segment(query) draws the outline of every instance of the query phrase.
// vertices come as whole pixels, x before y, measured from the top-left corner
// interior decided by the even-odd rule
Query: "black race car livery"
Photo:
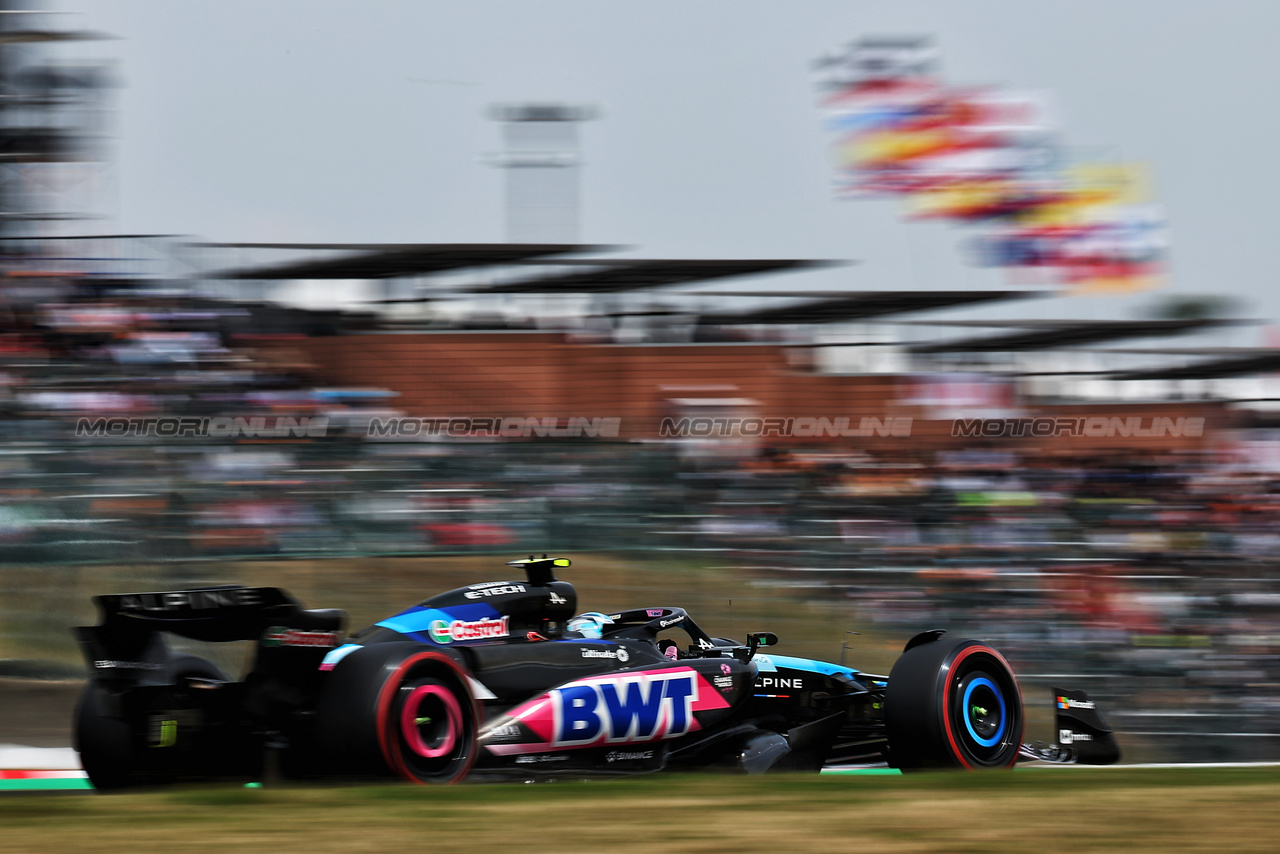
[[[511,562],[525,578],[473,584],[438,595],[346,637],[344,611],[307,609],[281,589],[234,586],[95,597],[102,622],[75,630],[90,666],[90,678],[76,711],[75,743],[91,782],[100,790],[183,779],[394,775],[423,784],[475,779],[634,774],[666,769],[811,770],[844,763],[881,763],[907,771],[934,768],[1008,768],[1021,759],[1104,764],[1119,759],[1114,737],[1086,693],[1055,688],[1058,743],[1042,747],[1024,743],[1022,694],[1012,669],[997,650],[982,642],[931,631],[912,637],[888,676],[831,663],[775,654],[776,635],[752,632],[743,643],[707,634],[683,608],[666,606],[576,616],[577,591],[554,573],[569,560],[543,557]],[[210,642],[253,641],[253,657],[243,678],[233,681],[206,659],[171,651],[168,635]]]

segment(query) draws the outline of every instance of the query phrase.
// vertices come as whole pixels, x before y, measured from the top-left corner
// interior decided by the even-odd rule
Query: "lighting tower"
[[[578,243],[580,218],[578,124],[595,117],[595,110],[589,107],[554,104],[504,104],[491,107],[491,117],[503,124],[504,151],[490,160],[505,170],[506,240],[511,243]]]

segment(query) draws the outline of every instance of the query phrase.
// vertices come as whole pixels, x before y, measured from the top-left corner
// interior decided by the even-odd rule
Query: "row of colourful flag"
[[[935,72],[936,52],[925,39],[880,39],[861,41],[819,62],[819,85],[827,129],[833,134],[837,190],[841,195],[903,198],[907,217],[974,225],[975,235],[969,242],[976,263],[1007,269],[1017,281],[1112,290],[1150,287],[1157,282],[1167,250],[1167,229],[1162,211],[1150,201],[1144,169],[1134,165],[1111,163],[1067,163],[1051,100],[1046,94],[991,87],[949,87]]]

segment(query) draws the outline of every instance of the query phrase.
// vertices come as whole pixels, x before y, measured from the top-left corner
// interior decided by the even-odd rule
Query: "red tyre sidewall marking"
[[[426,781],[418,779],[408,767],[398,747],[398,732],[387,714],[404,677],[411,668],[424,661],[439,663],[452,673],[465,690],[467,674],[452,658],[433,651],[424,651],[410,656],[399,664],[391,676],[383,684],[378,697],[377,710],[377,732],[380,751],[387,765],[402,778],[421,785],[427,785]],[[448,782],[451,784],[465,777],[476,757],[474,743],[464,767]],[[473,722],[479,724],[481,713],[477,702],[467,691],[471,703]]]
[[[401,719],[401,732],[410,748],[420,756],[430,759],[446,755],[454,747],[462,724],[462,711],[453,693],[441,685],[420,685],[412,691],[402,708]],[[440,745],[434,748],[427,745],[418,727],[417,720],[422,701],[428,697],[436,697],[445,708],[447,728]]]
[[[952,704],[953,682],[951,675],[966,658],[977,653],[983,653],[992,656],[1002,664],[1012,680],[1016,696],[1019,713],[1019,729],[1014,743],[1021,744],[1024,724],[1022,712],[1022,700],[1020,687],[1013,671],[1001,654],[992,648],[982,645],[967,647],[948,666],[943,701],[943,716],[944,730],[954,756],[966,770],[977,770],[966,758],[952,731],[950,712]],[[1004,767],[1010,767],[1017,761],[1018,755],[1016,750],[1010,760]]]

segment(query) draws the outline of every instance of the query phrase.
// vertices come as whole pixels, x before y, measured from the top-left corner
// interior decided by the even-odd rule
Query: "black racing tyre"
[[[466,671],[450,655],[418,645],[389,644],[368,646],[343,658],[327,678],[319,709],[318,734],[322,748],[336,759],[338,772],[391,773],[418,784],[448,784],[463,780],[477,757],[481,709],[469,690]]]
[[[898,659],[890,673],[885,698],[885,712],[891,764],[905,771],[939,768],[960,768],[970,770],[1009,768],[1017,761],[1024,725],[1021,692],[1012,669],[998,651],[975,639],[937,640],[911,648]]]
[[[417,782],[432,783],[452,783],[465,777],[476,757],[477,719],[464,685],[439,667],[417,668],[403,672],[401,680],[385,686],[381,719],[380,741],[385,761],[403,778]]]
[[[102,791],[118,790],[136,783],[138,745],[127,722],[110,714],[111,698],[107,691],[95,682],[89,681],[80,697],[75,711],[73,745],[79,755],[82,766],[95,789]]]
[[[143,733],[136,732],[125,717],[120,700],[100,684],[91,680],[86,685],[77,704],[74,719],[73,743],[87,776],[95,789],[102,791],[117,790],[133,786],[164,781],[144,765]],[[226,676],[212,663],[194,655],[170,654],[166,663],[166,680],[175,685],[187,676],[226,681]]]

